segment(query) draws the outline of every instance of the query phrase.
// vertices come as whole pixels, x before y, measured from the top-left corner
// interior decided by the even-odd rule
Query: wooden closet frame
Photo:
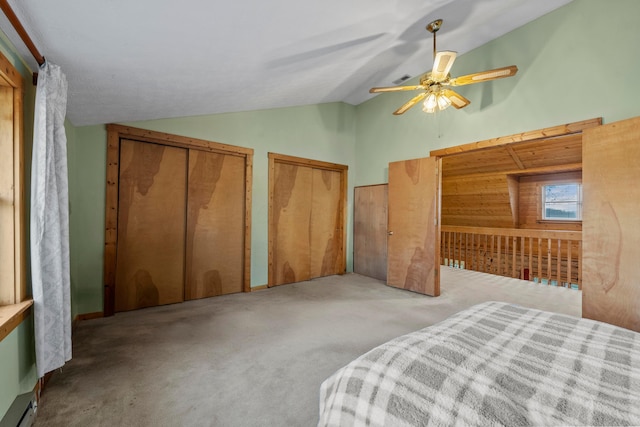
[[[224,144],[216,142],[114,124],[106,125],[107,135],[106,201],[105,226],[104,277],[104,316],[113,316],[115,309],[115,284],[117,252],[118,218],[119,167],[120,151],[120,140],[125,139],[176,147],[237,156],[245,158],[245,222],[244,245],[243,292],[251,292],[251,225],[252,183],[253,149]]]
[[[341,176],[340,201],[340,216],[342,219],[342,230],[340,251],[339,258],[341,274],[346,272],[346,245],[347,237],[346,232],[347,208],[347,184],[348,166],[339,164],[285,155],[268,152],[269,164],[268,178],[269,182],[268,219],[268,287],[274,287],[272,275],[274,266],[273,261],[274,254],[273,252],[275,231],[273,228],[273,206],[275,183],[275,162],[281,163],[339,172]]]

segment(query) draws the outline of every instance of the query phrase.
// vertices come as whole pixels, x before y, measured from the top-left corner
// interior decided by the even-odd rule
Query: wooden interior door
[[[440,293],[439,257],[440,245],[439,205],[440,201],[440,159],[433,157],[389,163],[388,210],[389,222],[387,280],[388,285],[437,297]]]
[[[354,193],[354,272],[363,275],[386,281],[387,277],[387,244],[388,210],[388,184],[375,185],[356,187]]]
[[[189,163],[187,213],[185,299],[195,299],[239,292],[243,290],[245,208],[245,162],[243,157],[233,155],[189,149]]]
[[[310,277],[314,278],[337,274],[341,273],[342,245],[342,226],[343,220],[340,207],[341,197],[341,172],[313,168],[312,172],[310,234]]]
[[[185,220],[187,158],[187,149],[122,139],[120,149],[118,243],[116,269],[115,310],[122,311],[183,301],[184,286]]]
[[[310,235],[313,169],[304,166],[275,162],[274,167],[274,175],[272,209],[272,227],[270,227],[271,236],[272,266],[270,270],[270,285],[272,286],[303,281],[311,278]]]
[[[640,180],[640,117],[585,130],[583,135],[583,317],[602,321],[640,332],[640,287],[637,282],[640,275],[640,243],[639,212],[640,188],[637,184]]]

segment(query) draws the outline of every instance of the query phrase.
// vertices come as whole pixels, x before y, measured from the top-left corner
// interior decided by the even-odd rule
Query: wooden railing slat
[[[567,248],[567,283],[569,288],[572,288],[572,245],[569,241]]]
[[[547,275],[546,273],[547,279],[547,283],[549,286],[552,279],[552,273],[551,269],[552,261],[551,252],[552,242],[551,238],[548,238],[547,241]]]

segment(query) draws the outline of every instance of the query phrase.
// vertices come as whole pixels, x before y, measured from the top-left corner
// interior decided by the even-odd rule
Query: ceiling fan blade
[[[388,92],[407,91],[423,89],[425,89],[425,87],[421,85],[414,85],[412,86],[405,86],[383,87],[375,87],[370,89],[369,92],[372,93]]]
[[[450,86],[459,86],[483,82],[503,78],[514,76],[518,70],[517,66],[513,65],[511,66],[489,70],[481,72],[458,77],[450,80]]]
[[[396,115],[400,115],[402,114],[418,103],[428,95],[428,92],[424,92],[419,94],[406,103],[396,110],[393,114]]]
[[[438,82],[442,81],[446,79],[453,64],[456,58],[457,53],[452,51],[441,51],[436,53],[432,70],[431,77],[434,81]]]
[[[451,105],[455,107],[456,109],[460,109],[465,107],[470,104],[470,101],[461,95],[454,91],[449,89],[446,89],[442,91],[445,96],[451,101]]]

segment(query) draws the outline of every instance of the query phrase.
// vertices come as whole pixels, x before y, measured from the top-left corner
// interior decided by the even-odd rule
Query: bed
[[[486,302],[462,311],[435,325],[392,340],[372,350],[345,366],[323,382],[320,392],[320,426],[350,426],[355,425],[382,426],[509,425],[640,425],[640,333],[599,322],[497,302]]]

